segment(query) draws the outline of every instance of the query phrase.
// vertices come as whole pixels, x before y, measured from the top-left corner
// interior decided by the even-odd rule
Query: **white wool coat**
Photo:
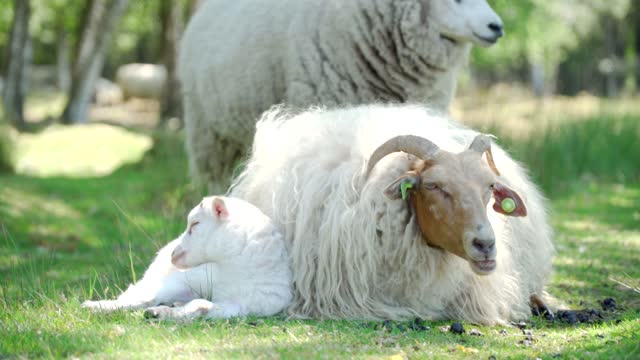
[[[376,102],[421,102],[442,110],[447,108],[455,92],[457,72],[466,60],[471,45],[467,42],[456,43],[442,39],[438,30],[422,17],[424,0],[335,0],[317,1],[285,0],[270,1],[258,0],[208,0],[196,14],[185,31],[179,60],[179,74],[183,84],[187,146],[192,169],[197,177],[205,177],[210,183],[229,178],[231,168],[248,147],[259,115],[274,104],[285,103],[290,106],[361,104]]]
[[[409,157],[403,153],[391,154],[378,163],[367,179],[365,175],[368,157],[380,145],[393,136],[411,134],[427,138],[444,150],[457,153],[467,148],[477,133],[419,106],[393,106],[371,105],[336,110],[312,110],[296,115],[277,108],[267,113],[258,124],[251,156],[245,170],[235,183],[232,194],[256,205],[281,227],[292,262],[294,300],[288,311],[291,315],[305,317],[363,319],[401,319],[417,316],[428,319],[459,319],[477,323],[492,324],[525,318],[530,314],[529,299],[531,294],[541,294],[550,274],[553,249],[544,198],[522,168],[498,146],[493,146],[494,160],[502,175],[497,179],[520,194],[529,211],[525,218],[507,217],[493,211],[490,203],[486,209],[496,237],[497,270],[488,276],[477,276],[464,259],[425,244],[409,205],[404,200],[390,200],[382,193],[390,183],[410,167]]]

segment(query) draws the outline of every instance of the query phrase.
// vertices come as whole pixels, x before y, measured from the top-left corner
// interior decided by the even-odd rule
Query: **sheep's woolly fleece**
[[[392,181],[409,168],[410,162],[406,154],[394,153],[381,160],[367,179],[365,175],[368,158],[377,147],[393,136],[411,134],[429,139],[442,149],[456,153],[465,150],[477,133],[441,116],[434,115],[421,106],[392,106],[372,105],[331,111],[318,109],[295,115],[278,108],[266,113],[258,124],[251,157],[245,169],[234,185],[232,194],[256,205],[281,227],[292,262],[294,300],[288,311],[291,315],[301,317],[363,319],[402,319],[417,316],[427,319],[455,318],[478,323],[494,324],[527,317],[529,313],[529,295],[541,293],[550,273],[553,249],[543,196],[528,179],[523,169],[498,146],[493,146],[494,161],[502,173],[498,180],[520,194],[528,208],[528,216],[523,218],[504,217],[487,207],[489,220],[496,234],[497,270],[489,276],[479,276],[473,273],[466,261],[446,252],[426,246],[407,202],[385,198],[383,191]]]
[[[487,46],[486,36],[496,42],[487,24],[502,22],[484,0],[471,0],[458,4],[451,0],[339,0],[317,1],[281,0],[275,1],[253,0],[208,0],[195,15],[185,31],[179,60],[179,75],[183,84],[187,143],[191,168],[198,179],[205,177],[210,183],[229,178],[231,168],[247,149],[254,132],[256,118],[273,105],[282,103],[295,107],[365,104],[375,102],[421,102],[442,110],[447,108],[454,94],[458,69],[466,62],[472,41]],[[450,37],[442,38],[444,30]],[[479,39],[478,33],[486,34]]]

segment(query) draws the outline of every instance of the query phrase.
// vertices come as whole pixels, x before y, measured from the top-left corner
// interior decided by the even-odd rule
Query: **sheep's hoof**
[[[553,320],[555,317],[551,310],[546,304],[542,298],[536,294],[532,294],[530,297],[530,303],[532,314],[535,316],[543,316],[549,320]]]
[[[147,319],[163,319],[168,317],[168,316],[172,311],[171,307],[165,306],[157,306],[155,307],[149,308],[144,311],[144,318]]]

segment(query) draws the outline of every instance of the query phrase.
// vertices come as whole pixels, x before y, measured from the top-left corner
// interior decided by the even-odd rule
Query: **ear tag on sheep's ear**
[[[504,185],[498,183],[494,184],[493,196],[495,201],[492,208],[497,212],[507,216],[522,217],[527,216],[527,210],[523,201],[517,193]]]
[[[403,200],[406,200],[407,198],[407,190],[413,188],[413,184],[411,181],[407,180],[402,182],[401,182],[400,186],[401,196]]]
[[[213,199],[213,202],[212,207],[216,218],[221,219],[221,220],[226,219],[229,217],[229,213],[227,209],[226,205],[223,199],[218,197],[217,197]]]
[[[407,200],[409,193],[410,189],[419,187],[420,180],[420,176],[415,172],[411,171],[404,174],[397,178],[390,184],[386,187],[384,191],[384,195],[389,199],[394,200],[402,199],[403,200]]]
[[[511,198],[508,197],[502,200],[500,205],[503,211],[510,214],[511,213],[516,209],[516,205],[515,201]]]

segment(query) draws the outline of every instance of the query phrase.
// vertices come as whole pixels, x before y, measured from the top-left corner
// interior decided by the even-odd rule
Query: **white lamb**
[[[253,135],[255,122],[259,115],[275,104],[284,103],[288,106],[305,108],[310,105],[366,104],[376,102],[421,102],[442,110],[447,108],[455,92],[457,73],[466,60],[472,43],[484,46],[494,44],[503,34],[502,21],[484,0],[331,0],[315,1],[293,0],[208,0],[190,21],[183,38],[179,64],[179,75],[183,84],[187,146],[192,170],[200,178],[208,181],[212,192],[216,183],[225,183],[230,179],[231,170],[247,149]]]
[[[231,193],[256,205],[276,222],[283,233],[292,264],[294,298],[287,312],[298,317],[365,319],[404,319],[417,316],[427,319],[451,318],[486,324],[502,323],[529,317],[529,306],[546,307],[540,298],[550,273],[553,250],[543,197],[526,176],[524,170],[488,138],[419,106],[370,105],[336,110],[313,110],[297,114],[277,109],[267,113],[258,124],[251,158]]]
[[[163,319],[224,318],[249,315],[268,316],[282,311],[291,301],[291,277],[289,261],[281,235],[270,219],[254,206],[239,199],[219,197],[207,197],[189,213],[187,228],[183,234],[160,250],[157,256],[140,281],[131,286],[115,300],[85,301],[83,307],[105,311],[121,309],[147,309],[144,315]],[[164,306],[176,303],[187,303],[182,306],[174,307]]]

